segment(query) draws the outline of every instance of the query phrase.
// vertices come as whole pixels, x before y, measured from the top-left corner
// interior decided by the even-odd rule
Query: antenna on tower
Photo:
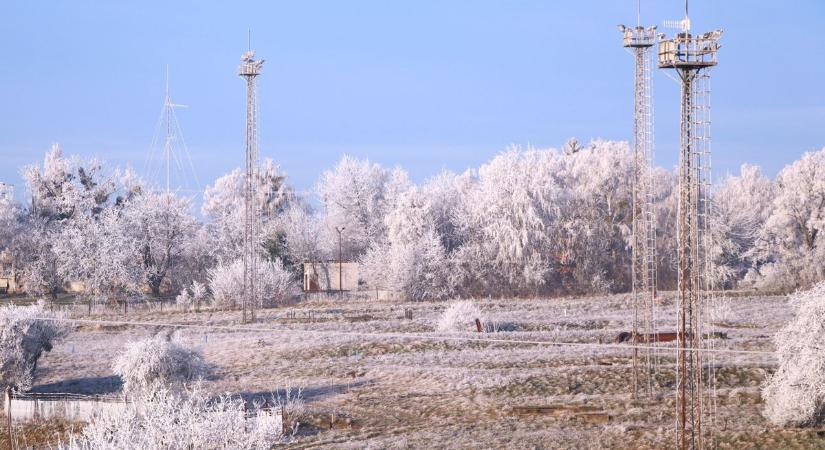
[[[641,26],[641,21],[640,17],[641,15],[640,8],[641,10],[640,4],[641,0],[637,0],[636,4],[637,20],[637,26]]]
[[[683,20],[664,20],[664,28],[683,31],[681,32],[685,33],[690,33],[691,23],[688,12],[688,0],[685,0],[685,14]]]

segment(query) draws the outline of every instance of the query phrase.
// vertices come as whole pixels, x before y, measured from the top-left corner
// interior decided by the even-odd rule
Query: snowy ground
[[[632,399],[631,350],[612,345],[615,335],[630,328],[631,311],[628,295],[569,299],[517,300],[479,300],[483,312],[506,331],[491,333],[438,334],[433,330],[439,315],[449,303],[397,303],[360,300],[303,302],[292,307],[260,311],[255,326],[269,332],[182,328],[176,331],[159,326],[82,325],[43,359],[37,373],[36,391],[106,393],[120,389],[110,363],[127,341],[159,333],[177,333],[203,351],[207,360],[215,365],[215,375],[204,384],[209,391],[241,394],[250,399],[265,398],[287,387],[302,387],[307,406],[300,433],[289,445],[302,448],[672,448],[675,409],[671,353],[662,350],[654,398]],[[757,354],[725,354],[717,356],[719,381],[716,396],[716,436],[721,448],[825,448],[825,439],[810,431],[772,429],[760,416],[759,386],[776,363],[771,356]],[[728,339],[714,339],[716,348],[771,350],[770,336],[791,316],[785,297],[744,297],[730,299],[716,330],[727,333]],[[90,318],[193,325],[238,326],[239,312],[163,312],[98,312]],[[607,344],[600,347],[578,347],[426,338],[433,336]],[[560,414],[517,414],[520,407],[561,406],[569,410]],[[657,316],[661,319],[673,317],[672,295],[666,295]],[[404,309],[413,309],[413,320],[404,319]],[[85,310],[77,309],[75,317],[86,318]],[[673,329],[665,319],[659,329]]]

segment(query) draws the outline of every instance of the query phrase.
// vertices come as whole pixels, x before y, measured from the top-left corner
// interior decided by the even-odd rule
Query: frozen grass
[[[257,326],[278,329],[277,333],[182,330],[177,333],[202,352],[206,361],[215,366],[215,374],[203,386],[214,394],[229,393],[241,395],[249,401],[268,398],[290,386],[303,386],[303,418],[295,443],[299,445],[341,448],[660,448],[669,446],[675,409],[672,382],[672,355],[663,350],[658,401],[633,401],[630,391],[631,351],[620,348],[583,348],[421,339],[418,334],[440,335],[434,330],[449,302],[391,303],[357,299],[308,301],[286,308],[259,311]],[[629,295],[603,297],[515,300],[484,299],[473,302],[487,321],[514,324],[513,331],[478,334],[473,331],[440,336],[598,343],[611,342],[617,333],[629,330],[632,314]],[[761,416],[760,384],[776,365],[774,357],[759,355],[724,355],[715,361],[721,366],[718,396],[719,420],[725,422],[726,431],[719,436],[732,449],[756,442],[805,443],[815,435],[774,431]],[[156,335],[160,327],[83,326],[43,359],[38,375],[39,386],[75,386],[70,381],[103,387],[112,374],[108,361],[130,341]],[[771,336],[791,315],[785,297],[730,298],[725,324],[718,329],[728,333],[729,339],[713,341],[717,347],[772,350]],[[94,317],[154,322],[229,325],[238,323],[240,312],[135,311],[127,316],[117,312],[100,310]],[[589,424],[570,417],[514,416],[512,407],[555,404],[590,405],[611,415],[610,424]],[[407,333],[409,339],[298,333],[296,329],[354,333]],[[660,329],[672,329],[672,295],[667,294],[657,312]],[[405,308],[413,310],[413,320],[404,319]]]

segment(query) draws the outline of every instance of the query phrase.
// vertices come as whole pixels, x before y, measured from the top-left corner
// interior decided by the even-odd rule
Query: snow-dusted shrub
[[[761,269],[760,274],[749,277],[754,280],[754,286],[762,290],[777,292],[791,292],[801,284],[800,278],[800,274],[815,270],[818,265],[816,260],[811,257],[800,257],[796,259],[790,258],[786,261],[779,261],[765,264]]]
[[[711,323],[729,323],[734,317],[734,311],[731,299],[725,296],[723,296],[716,299],[709,305],[710,307],[709,311]]]
[[[193,281],[190,289],[192,298],[196,303],[205,300],[208,294],[208,291],[206,285],[197,281]]]
[[[305,418],[306,412],[302,388],[294,388],[287,386],[282,393],[278,393],[274,395],[270,403],[276,405],[283,413],[282,419],[284,423],[284,429],[290,429],[293,435],[297,432],[301,422],[299,422]]]
[[[283,265],[280,260],[271,261],[267,260],[259,260],[257,265],[258,271],[258,283],[260,299],[258,307],[270,307],[286,300],[297,294],[298,286],[292,274]],[[212,291],[213,305],[219,308],[234,308],[241,305],[243,290],[243,260],[237,260],[229,265],[221,265],[209,271],[209,287]]]
[[[825,354],[822,350],[825,346],[825,282],[821,282],[808,291],[798,292],[792,296],[792,303],[796,310],[795,317],[778,332],[774,338],[779,364],[777,372],[771,377],[763,388],[762,394],[766,405],[763,413],[766,418],[776,425],[785,426],[812,426],[821,423],[825,417]]]
[[[475,303],[465,300],[452,303],[440,316],[436,325],[436,330],[444,332],[463,332],[478,331],[474,320],[479,319],[486,328],[487,319]]]
[[[185,308],[189,308],[193,303],[193,298],[189,293],[187,289],[184,289],[176,296],[175,301],[176,304]]]
[[[176,304],[187,309],[201,305],[207,298],[208,292],[205,284],[194,280],[190,286],[182,290],[176,298]]]
[[[58,315],[44,309],[43,304],[30,306],[17,306],[11,305],[0,307],[0,387],[11,386],[25,391],[31,387],[35,370],[39,359],[44,351],[50,351],[55,343],[68,335],[70,328],[67,324],[49,319],[59,319]]]
[[[124,386],[124,392],[131,395],[152,397],[156,392],[166,389],[178,389],[185,383],[203,378],[209,373],[209,366],[199,352],[186,347],[182,344],[159,335],[145,340],[127,343],[125,350],[115,359],[113,366],[114,373],[122,378]]]
[[[197,387],[190,392],[178,393],[168,390],[160,390],[152,400],[140,399],[119,412],[95,416],[79,435],[72,437],[68,443],[58,446],[64,450],[89,450],[120,449],[124,450],[153,449],[187,450],[192,449],[269,449],[283,439],[281,422],[264,410],[257,408],[246,410],[243,399],[227,396],[211,398]]]

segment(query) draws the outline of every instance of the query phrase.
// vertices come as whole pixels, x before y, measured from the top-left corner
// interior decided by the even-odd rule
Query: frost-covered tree
[[[573,274],[576,285],[592,291],[614,291],[626,289],[628,285],[630,261],[629,256],[630,221],[632,217],[631,166],[632,161],[627,144],[623,142],[603,141],[596,140],[584,149],[562,159],[564,167],[561,177],[561,184],[566,187],[569,202],[564,213],[564,235],[566,264]]]
[[[243,246],[244,188],[245,175],[240,169],[236,169],[217,179],[214,184],[205,188],[202,212],[209,221],[209,228],[214,240],[215,255],[219,261],[231,261],[241,256]],[[267,230],[274,219],[278,217],[294,198],[293,190],[286,182],[286,174],[270,159],[266,159],[258,168],[257,186],[258,202],[257,206],[261,214],[262,230]],[[266,231],[261,237],[266,237]]]
[[[459,217],[456,213],[477,183],[475,173],[468,170],[461,174],[457,174],[447,171],[443,171],[426,181],[420,189],[422,194],[427,200],[427,207],[424,212],[433,225],[435,232],[441,240],[444,248],[448,253],[453,251],[462,245],[464,236],[460,232]]]
[[[525,152],[513,146],[479,169],[477,182],[466,194],[455,213],[462,245],[451,254],[455,269],[456,282],[467,295],[490,293],[505,295],[534,292],[544,284],[556,258],[553,251],[558,241],[553,239],[562,202],[563,190],[554,177],[560,155],[556,152],[546,152],[529,149]]]
[[[100,166],[96,161],[81,161],[76,158],[65,158],[59,146],[55,145],[46,154],[42,166],[32,165],[23,168],[22,173],[31,201],[25,220],[24,232],[19,242],[20,250],[21,281],[27,292],[33,295],[50,295],[54,297],[61,288],[64,281],[58,269],[58,255],[54,247],[59,240],[62,224],[78,214],[86,213],[90,214],[109,198],[110,182],[100,180],[99,172]]]
[[[800,286],[808,286],[819,280],[825,279],[825,209],[825,149],[815,152],[806,153],[802,158],[787,166],[778,175],[776,181],[776,193],[771,214],[766,223],[761,238],[764,242],[763,249],[774,261],[764,265],[761,271],[763,278],[762,284],[775,288],[790,289]]]
[[[29,215],[23,219],[23,228],[17,236],[14,247],[19,273],[19,280],[28,294],[35,296],[50,296],[54,298],[63,286],[63,275],[59,270],[58,254],[54,245],[59,241],[60,229],[44,218]]]
[[[712,217],[713,253],[716,270],[716,281],[730,286],[743,279],[747,274],[758,270],[762,262],[758,254],[758,244],[759,236],[771,213],[774,194],[774,183],[763,175],[759,167],[745,164],[741,167],[739,175],[726,177],[713,193],[713,213]]]
[[[18,242],[22,284],[27,292],[34,295],[55,295],[67,281],[81,281],[90,296],[104,296],[124,285],[130,285],[124,272],[130,270],[130,258],[124,255],[131,250],[121,239],[120,210],[123,202],[141,190],[140,179],[131,171],[105,172],[101,163],[93,159],[83,160],[77,157],[65,157],[59,147],[55,145],[47,152],[42,166],[34,165],[24,168],[23,174],[31,201],[25,216],[24,232]],[[114,273],[124,275],[111,280],[108,286],[103,286],[105,278]],[[116,267],[122,262],[126,262],[126,268]]]
[[[480,168],[475,182],[464,186],[461,201],[452,214],[452,223],[458,228],[450,241],[458,244],[449,254],[453,264],[454,284],[466,295],[533,295],[544,292],[619,290],[626,286],[628,277],[629,193],[627,183],[630,164],[629,151],[626,144],[596,141],[585,148],[566,154],[559,151],[511,148]]]
[[[10,186],[0,183],[0,273],[7,275],[17,276],[17,269],[20,262],[20,254],[19,247],[24,228],[22,226],[22,208],[13,197],[13,192]]]
[[[367,160],[361,161],[345,155],[333,169],[324,172],[315,189],[324,207],[327,236],[334,238],[327,241],[328,248],[337,248],[337,235],[333,231],[338,227],[344,227],[343,244],[346,257],[357,258],[365,252],[371,244],[383,241],[386,237],[386,228],[384,218],[400,194],[406,190],[410,184],[406,172],[400,169],[388,169]]]
[[[401,292],[410,299],[417,300],[446,298],[454,292],[450,280],[449,261],[429,212],[430,206],[428,198],[418,188],[412,188],[400,195],[396,204],[386,217],[385,222],[388,232],[386,241],[374,243],[362,258],[362,275],[370,287]]]
[[[191,281],[196,281],[205,282],[208,274],[208,270],[217,264],[217,249],[214,248],[214,243],[208,228],[202,224],[197,223],[196,228],[193,235],[185,241],[179,261],[175,266],[172,272],[173,277],[170,281],[173,286],[184,286]]]
[[[57,447],[63,450],[103,450],[115,448],[125,450],[159,449],[180,450],[215,448],[227,448],[249,450],[268,450],[284,438],[281,423],[268,411],[259,406],[248,408],[243,399],[226,395],[215,398],[210,397],[199,387],[187,392],[178,392],[167,390],[158,390],[152,399],[139,399],[116,413],[96,415],[80,434],[71,436],[68,442]]]
[[[93,302],[104,302],[108,300],[122,300],[141,291],[145,277],[145,271],[141,264],[138,242],[131,236],[119,208],[106,208],[94,216],[85,214],[75,218],[63,226],[59,237],[55,243],[55,250],[58,255],[59,271],[63,279],[77,281],[83,295]]]
[[[0,307],[0,388],[10,386],[20,390],[27,390],[31,388],[38,361],[44,352],[52,351],[53,345],[69,334],[70,327],[58,320],[60,316],[45,309],[42,304],[28,306],[7,305]]]
[[[164,284],[172,284],[173,291],[190,281],[181,279],[186,250],[195,237],[199,226],[191,213],[191,201],[172,193],[146,193],[136,197],[127,203],[123,218],[125,229],[137,248],[146,277],[146,281],[153,295],[159,296]]]
[[[280,261],[259,260],[257,264],[258,271],[257,284],[259,299],[258,307],[271,307],[291,298],[297,294],[298,286],[294,277],[283,265]],[[212,305],[221,309],[233,309],[238,307],[242,304],[243,288],[243,273],[244,267],[243,260],[239,259],[230,264],[220,264],[209,271],[209,288],[212,292]]]
[[[25,167],[22,173],[31,197],[31,213],[52,220],[69,219],[82,212],[95,214],[108,202],[112,193],[116,190],[114,177],[104,175],[102,164],[95,159],[83,160],[76,157],[66,158],[58,145],[54,145],[46,154],[42,167],[35,165]]]
[[[113,372],[122,378],[124,391],[127,395],[150,398],[157,393],[167,389],[178,390],[188,383],[198,380],[208,375],[210,367],[206,362],[200,352],[187,347],[183,343],[165,336],[158,335],[147,339],[128,343],[123,352],[118,355],[113,364]]]
[[[678,193],[677,172],[655,167],[652,174],[654,196],[653,209],[656,221],[657,269],[656,267],[657,285],[660,290],[669,290],[676,289],[677,283],[678,254],[677,233]]]
[[[774,338],[779,365],[778,369],[769,379],[763,389],[762,395],[765,400],[764,416],[778,426],[814,426],[822,423],[825,418],[825,355],[822,350],[825,344],[825,282],[821,282],[808,291],[798,292],[791,297],[791,303],[795,310],[794,318],[779,331]]]
[[[279,253],[269,255],[282,258],[285,262],[285,266],[297,273],[300,269],[299,265],[304,262],[319,261],[330,257],[328,250],[323,247],[326,237],[322,218],[315,214],[309,206],[301,202],[293,202],[278,218],[275,232],[282,233],[283,247]]]

